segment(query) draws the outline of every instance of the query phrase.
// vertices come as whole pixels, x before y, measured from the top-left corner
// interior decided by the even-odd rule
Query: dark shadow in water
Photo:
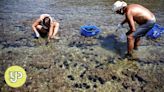
[[[0,40],[0,44],[4,47],[1,48],[3,49],[11,47],[14,48],[18,48],[23,46],[28,47],[34,47],[37,45],[30,40],[30,39],[23,37],[20,38],[12,42],[8,42],[7,40],[1,41]]]
[[[161,65],[164,64],[164,59],[162,58],[158,60],[147,60],[139,59],[136,61],[142,65],[149,64],[157,65]]]
[[[68,46],[70,47],[74,47],[74,46],[78,48],[82,48],[90,46],[98,45],[99,44],[86,43],[85,43],[81,41],[73,41],[69,43]]]
[[[98,43],[94,41],[96,39],[93,37],[88,37],[80,36],[76,36],[72,38],[73,42],[72,40],[68,45],[70,47],[84,48],[90,47],[93,46],[98,45]]]
[[[122,42],[118,40],[116,36],[113,34],[111,34],[105,37],[101,37],[101,35],[98,39],[100,40],[101,47],[102,46],[104,49],[109,50],[113,52],[116,53],[121,56],[123,56],[126,51],[126,42]]]

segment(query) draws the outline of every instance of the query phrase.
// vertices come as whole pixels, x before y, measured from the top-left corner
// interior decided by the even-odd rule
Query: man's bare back
[[[125,11],[126,15],[126,16],[130,16],[128,15],[133,16],[133,20],[137,23],[141,25],[145,23],[149,20],[153,19],[154,15],[154,14],[149,11],[149,10],[142,6],[137,4],[130,4],[132,5],[128,5],[126,9],[126,13]]]

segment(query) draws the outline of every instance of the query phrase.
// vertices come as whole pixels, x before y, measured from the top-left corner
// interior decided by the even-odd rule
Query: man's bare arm
[[[40,19],[37,19],[33,24],[32,26],[32,30],[35,32],[36,36],[36,37],[40,37],[40,35],[37,30],[36,28],[38,24],[39,26]]]
[[[32,25],[33,31],[35,31],[37,25],[39,25],[40,19],[37,19]]]
[[[127,35],[130,34],[135,31],[135,22],[134,22],[132,14],[129,12],[126,14],[126,18],[130,28],[129,33],[128,31]]]
[[[121,23],[121,25],[125,24],[127,21],[126,17]]]

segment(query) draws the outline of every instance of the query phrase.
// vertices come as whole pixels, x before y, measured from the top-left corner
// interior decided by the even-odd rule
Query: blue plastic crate
[[[147,32],[146,36],[148,37],[146,38],[155,39],[156,39],[160,37],[163,32],[164,34],[164,28],[157,24],[154,24],[153,28]]]
[[[97,26],[91,25],[87,25],[85,26],[81,26],[80,30],[81,34],[82,35],[87,37],[94,36],[101,32],[101,31]]]

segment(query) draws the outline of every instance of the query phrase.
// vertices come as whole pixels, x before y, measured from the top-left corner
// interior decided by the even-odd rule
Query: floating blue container
[[[148,37],[146,38],[155,39],[156,39],[160,37],[163,32],[164,34],[164,28],[157,24],[154,24],[153,28],[147,32],[146,36]]]
[[[81,26],[80,30],[81,34],[82,35],[87,37],[94,36],[101,32],[101,31],[97,26],[91,25],[87,25],[85,26]]]

